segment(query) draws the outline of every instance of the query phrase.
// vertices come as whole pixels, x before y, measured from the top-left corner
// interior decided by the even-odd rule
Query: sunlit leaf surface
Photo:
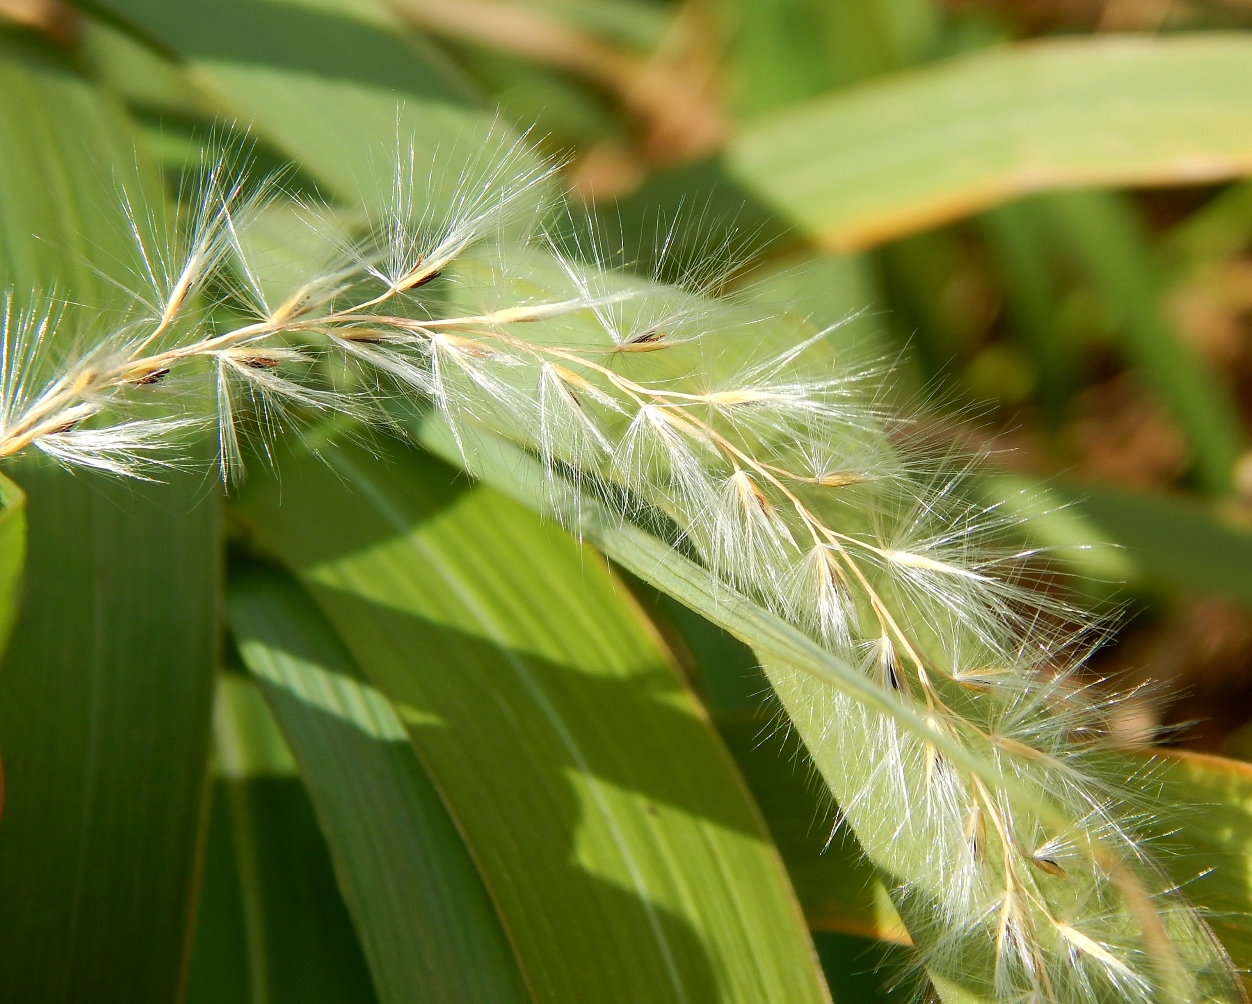
[[[415,999],[452,1002],[505,1002],[530,1000],[509,944],[470,855],[412,747],[396,709],[363,675],[311,599],[288,576],[253,566],[232,577],[229,605],[230,621],[244,659],[263,690],[298,759],[334,859],[337,875],[357,926],[383,1004]]]
[[[1060,40],[991,49],[883,78],[772,112],[751,123],[730,144],[729,157],[734,173],[827,247],[844,250],[865,247],[1026,194],[1048,189],[1099,185],[1180,183],[1236,177],[1252,170],[1252,43],[1238,35]]]
[[[432,460],[409,455],[382,466],[358,449],[335,447],[316,458],[284,458],[282,483],[253,483],[242,508],[259,539],[294,568],[370,680],[394,701],[414,745],[465,838],[512,942],[534,1000],[824,1000],[825,990],[780,863],[729,759],[648,629],[596,557],[496,493],[455,481],[451,470]]]

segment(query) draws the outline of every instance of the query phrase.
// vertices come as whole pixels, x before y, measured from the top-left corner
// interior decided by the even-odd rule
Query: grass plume
[[[247,432],[274,433],[310,414],[340,412],[362,421],[390,423],[395,399],[436,408],[456,436],[472,422],[490,427],[537,453],[554,479],[567,478],[691,550],[721,588],[746,595],[861,672],[901,713],[888,715],[801,667],[771,667],[775,687],[862,846],[898,882],[897,897],[927,971],[937,984],[999,1002],[1238,1001],[1244,997],[1228,958],[1184,893],[1171,885],[1135,832],[1135,780],[1117,776],[1106,755],[1113,700],[1081,670],[1106,628],[1058,592],[1044,553],[1014,545],[1013,518],[970,499],[970,461],[918,445],[909,420],[887,405],[890,370],[840,357],[825,335],[736,298],[713,295],[722,277],[694,270],[680,287],[612,268],[593,240],[562,240],[536,226],[550,211],[551,168],[518,147],[482,156],[448,205],[425,204],[422,165],[399,158],[390,209],[359,225],[340,225],[326,206],[294,205],[287,217],[323,250],[275,279],[263,261],[278,189],[207,161],[197,197],[184,205],[172,233],[131,206],[141,261],[130,314],[72,358],[46,359],[49,334],[64,320],[54,305],[24,309],[5,299],[0,367],[0,458],[38,449],[64,463],[146,478],[184,460],[187,436],[207,424],[216,426],[224,478],[240,476]]]

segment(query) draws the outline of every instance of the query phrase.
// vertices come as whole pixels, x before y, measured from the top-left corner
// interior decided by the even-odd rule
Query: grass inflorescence
[[[6,298],[0,371],[0,457],[38,449],[62,462],[138,477],[158,477],[161,464],[183,464],[189,435],[215,423],[224,478],[242,474],[241,434],[275,432],[307,415],[339,411],[362,421],[391,423],[395,399],[434,407],[459,441],[468,425],[484,425],[532,450],[557,477],[615,504],[623,517],[674,533],[721,587],[747,596],[862,673],[902,713],[888,715],[802,667],[770,667],[775,687],[862,846],[890,877],[924,967],[941,991],[1000,1001],[1237,1001],[1243,991],[1220,944],[1135,833],[1135,779],[1121,776],[1107,749],[1116,699],[1082,669],[1107,627],[1068,600],[1041,552],[1020,545],[1015,518],[971,498],[969,459],[919,444],[912,417],[891,406],[891,368],[848,359],[799,319],[762,312],[749,298],[714,295],[723,275],[692,272],[684,285],[668,285],[611,266],[595,241],[550,231],[552,170],[519,148],[480,158],[447,206],[427,205],[424,168],[401,157],[389,207],[369,220],[345,223],[328,208],[286,201],[283,218],[321,251],[271,271],[277,190],[208,160],[198,192],[169,227],[131,206],[140,262],[128,315],[72,358],[48,359],[44,347],[63,317],[55,306],[20,309]]]

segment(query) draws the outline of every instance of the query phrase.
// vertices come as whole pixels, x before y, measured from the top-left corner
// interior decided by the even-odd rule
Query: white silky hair
[[[280,189],[207,158],[199,192],[182,207],[178,228],[156,227],[154,212],[127,202],[142,266],[127,319],[76,355],[52,359],[64,318],[52,296],[21,310],[10,293],[0,318],[0,457],[36,448],[63,463],[143,478],[188,461],[188,435],[216,425],[224,478],[241,477],[247,435],[273,436],[315,415],[342,412],[361,422],[391,423],[394,401],[432,405],[457,435],[475,422],[535,450],[552,479],[567,478],[694,552],[720,587],[746,595],[855,667],[926,724],[913,730],[797,667],[772,667],[771,680],[862,847],[898,884],[896,896],[928,973],[995,1001],[1240,1001],[1244,995],[1229,960],[1198,912],[1168,880],[1134,831],[1133,791],[1102,760],[1116,701],[1084,675],[1083,660],[1109,627],[1056,593],[1045,553],[1022,545],[1016,518],[972,499],[970,460],[917,444],[913,418],[884,405],[891,367],[841,356],[826,336],[795,318],[769,315],[746,299],[718,295],[728,269],[689,269],[678,286],[609,266],[593,238],[564,243],[530,224],[546,215],[553,170],[515,141],[483,152],[448,205],[426,206],[419,194],[429,168],[407,152],[395,160],[390,206],[355,230],[324,206],[284,204]],[[325,250],[277,285],[267,276],[255,231],[280,208]]]

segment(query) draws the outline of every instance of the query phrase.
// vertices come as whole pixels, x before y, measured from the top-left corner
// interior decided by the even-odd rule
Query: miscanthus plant
[[[1183,891],[1172,886],[1136,832],[1145,810],[1109,751],[1111,689],[1084,676],[1083,660],[1102,637],[1102,623],[1068,602],[1040,553],[1017,546],[1012,520],[968,498],[969,460],[921,445],[911,418],[889,407],[891,371],[834,354],[824,332],[716,291],[725,278],[720,264],[670,286],[615,267],[585,230],[552,233],[552,169],[518,150],[471,166],[447,212],[427,211],[425,168],[401,157],[389,207],[350,226],[314,204],[301,207],[299,245],[320,242],[325,255],[276,279],[263,264],[273,248],[257,236],[276,188],[212,160],[172,221],[142,206],[128,207],[144,270],[133,277],[131,312],[80,333],[74,355],[50,359],[44,347],[62,318],[54,304],[22,311],[5,299],[0,367],[0,457],[37,449],[63,462],[146,479],[191,461],[190,439],[207,425],[216,427],[222,477],[239,477],[248,436],[262,443],[323,412],[398,428],[415,408],[437,413],[459,444],[483,428],[510,438],[540,459],[548,479],[659,533],[697,560],[722,592],[744,595],[856,670],[877,698],[801,667],[771,667],[774,684],[862,847],[892,877],[923,968],[943,994],[1003,1001],[1237,1001],[1243,994],[1226,954]]]

